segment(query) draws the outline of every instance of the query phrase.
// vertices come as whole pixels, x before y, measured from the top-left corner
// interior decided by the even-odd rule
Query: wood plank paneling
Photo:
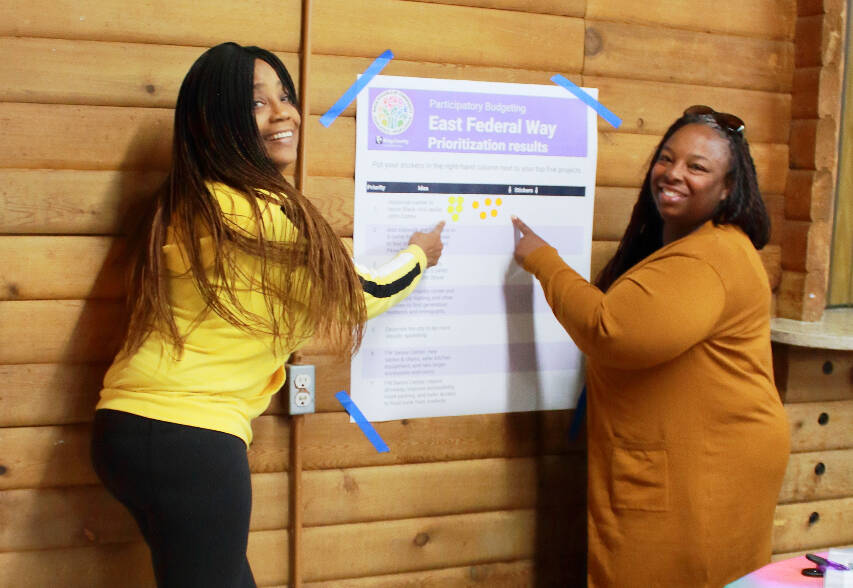
[[[174,108],[181,82],[192,64],[206,48],[144,43],[127,43],[56,39],[0,37],[0,53],[5,57],[0,63],[0,100],[10,102],[26,102],[89,105],[129,106]],[[278,53],[284,62],[298,86],[299,66],[296,53]]]
[[[304,509],[304,524],[310,526],[445,515],[457,513],[516,509],[550,505],[560,502],[582,508],[585,490],[585,479],[572,473],[584,468],[585,459],[582,454],[535,458],[499,458],[377,467],[307,471],[303,483]]]
[[[305,553],[326,553],[322,558],[306,558],[304,565],[305,581],[328,580],[481,563],[528,559],[534,555],[536,514],[528,509],[508,512],[494,512],[321,527],[306,528],[303,532]],[[348,549],[328,550],[330,545],[346,545]]]
[[[452,63],[407,61],[396,57],[382,70],[382,75],[402,76],[499,82],[536,84],[551,84],[549,72],[532,69],[512,68],[499,63],[497,67]],[[311,114],[322,114],[331,107],[356,79],[357,75],[366,70],[375,58],[332,55],[314,55],[311,61],[310,106]],[[342,112],[343,116],[354,117],[357,108],[354,101]],[[569,79],[580,85],[582,80],[579,74],[568,75]]]
[[[420,1],[495,9],[520,11],[531,13],[550,14],[568,16],[583,17],[586,5],[586,0],[415,0]]]
[[[90,422],[107,364],[84,364],[34,364],[0,365],[0,399],[4,405],[15,409],[0,411],[0,427],[10,427]]]
[[[19,168],[98,169],[104,170],[123,169],[147,170],[168,168],[172,137],[172,110],[160,108],[141,108],[96,106],[48,105],[21,103],[0,103],[0,125],[4,130],[4,140],[0,145],[0,159],[5,167]],[[44,128],[62,129],[62,132],[51,133],[50,140],[45,140]]]
[[[301,19],[301,0],[253,0],[251,4],[238,9],[231,3],[214,3],[201,10],[194,3],[157,0],[129,5],[121,3],[92,0],[7,0],[4,4],[6,13],[14,18],[4,18],[0,24],[0,35],[18,37],[38,37],[166,44],[206,47],[225,41],[232,41],[249,45],[255,44],[271,50],[297,52],[299,47]]]
[[[328,581],[310,582],[303,584],[307,588],[466,588],[477,584],[498,588],[516,588],[520,586],[532,586],[536,584],[542,572],[537,569],[533,560],[522,560],[508,563],[492,563],[433,570],[350,579],[339,579]]]
[[[779,504],[838,498],[853,495],[853,449],[847,449],[791,454],[779,499]]]
[[[778,506],[774,518],[773,546],[774,552],[789,552],[817,547],[843,545],[853,542],[853,497],[783,505]]]
[[[683,0],[659,0],[653,3],[642,3],[631,0],[588,0],[585,17],[589,19],[658,26],[699,32],[738,35],[788,41],[793,40],[796,17],[797,0],[746,0],[734,2],[693,1],[686,10]]]
[[[63,588],[150,588],[155,585],[148,547],[142,541],[134,542],[63,549],[0,553],[0,586],[17,586],[25,578],[28,586],[55,586],[60,578]],[[252,532],[249,536],[248,556],[255,579],[260,587],[286,583],[288,575],[288,535],[285,530]]]
[[[844,449],[853,447],[853,401],[841,401],[813,402],[789,404],[785,406],[791,428],[791,452],[805,452],[835,449]]]
[[[119,262],[125,241],[111,237],[67,236],[36,237],[26,236],[0,236],[0,259],[5,260],[0,272],[0,300],[35,299],[64,299],[117,298],[123,296],[124,288],[122,281],[123,265]]]
[[[789,123],[791,107],[791,96],[785,93],[756,91],[682,83],[668,83],[660,81],[647,81],[587,75],[583,76],[583,86],[598,88],[600,101],[622,118],[623,123],[619,128],[619,132],[626,132],[662,135],[671,124],[682,115],[685,108],[695,104],[707,104],[719,111],[734,113],[745,121],[747,138],[750,142],[787,144],[789,136]],[[598,122],[600,131],[612,131],[612,127],[599,117]]]
[[[5,522],[0,528],[0,552],[53,549],[122,543],[142,540],[136,524],[129,512],[100,485],[89,485],[60,488],[17,489],[0,492],[0,517]],[[286,528],[288,524],[288,475],[284,473],[252,474],[252,516],[250,528],[255,531]]]
[[[583,71],[585,76],[589,75],[685,83],[776,92],[790,92],[794,57],[792,44],[787,42],[677,30],[663,27],[615,23],[586,19],[586,44]]]
[[[0,364],[53,363],[69,363],[111,361],[123,336],[124,305],[118,301],[102,300],[41,300],[13,301],[0,301],[0,341],[16,343],[0,347]]]
[[[490,459],[334,470],[314,470],[305,473],[303,483],[303,523],[310,526],[441,516],[478,512],[561,506],[582,513],[585,491],[584,478],[572,473],[583,468],[584,455],[574,454],[567,456],[549,456],[538,458]],[[0,552],[63,548],[137,541],[142,539],[130,514],[100,484],[57,488],[8,489],[0,493]],[[288,473],[276,472],[252,474],[253,502],[251,526],[252,531],[287,528],[288,522]]]
[[[305,470],[328,469],[503,457],[521,457],[539,454],[561,454],[582,451],[580,442],[568,443],[567,432],[571,411],[548,411],[541,413],[514,413],[419,419],[376,423],[375,428],[392,449],[390,453],[378,454],[356,425],[351,423],[346,413],[317,413],[306,418],[304,427],[303,466]],[[0,476],[0,489],[51,487],[93,484],[97,482],[89,460],[90,426],[85,424],[0,428],[0,465],[6,469]],[[254,441],[247,452],[252,473],[286,472],[289,461],[289,418],[266,414],[253,421]]]
[[[853,354],[843,351],[816,349],[785,345],[774,348],[774,368],[777,375],[777,384],[786,403],[799,402],[811,402],[841,400],[853,400],[853,387],[850,380],[853,375]]]
[[[23,169],[0,169],[0,233],[103,235],[123,233],[121,225],[128,213],[144,199],[152,194],[165,178],[165,172],[103,171]]]
[[[480,9],[462,6],[388,0],[355,0],[345,3],[329,0],[320,0],[313,3],[313,51],[318,54],[374,57],[389,49],[402,60],[525,68],[549,71],[577,72],[581,70],[583,55],[583,19],[521,12]],[[375,26],[379,22],[395,23],[392,26]]]

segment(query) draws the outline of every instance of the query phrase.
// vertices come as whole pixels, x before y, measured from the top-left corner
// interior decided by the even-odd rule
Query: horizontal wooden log
[[[417,0],[441,4],[449,4],[503,10],[511,10],[523,12],[568,16],[583,17],[587,0],[537,0],[533,3],[529,0]]]
[[[853,496],[853,447],[848,449],[801,453],[794,453],[790,457],[778,502],[782,504],[839,498]]]
[[[696,104],[707,104],[719,111],[734,113],[745,121],[747,138],[752,142],[787,143],[789,138],[788,122],[791,117],[791,96],[786,93],[767,92],[683,83],[670,83],[662,81],[648,81],[588,75],[583,75],[583,87],[599,88],[599,100],[620,117],[624,123],[618,129],[623,132],[652,134],[661,136],[673,122],[681,116],[686,107]],[[613,130],[610,124],[599,117],[599,130],[604,132]]]
[[[0,51],[5,58],[0,64],[0,100],[10,102],[26,102],[87,105],[136,106],[174,108],[181,82],[192,64],[205,51],[204,47],[81,40],[0,37]],[[278,53],[297,84],[299,72],[298,56],[294,53]]]
[[[532,69],[512,68],[503,64],[497,67],[453,63],[408,61],[398,58],[395,53],[395,58],[382,70],[382,75],[513,83],[540,84],[551,84],[549,72]],[[353,57],[337,55],[311,55],[310,84],[309,88],[311,114],[323,115],[354,82],[358,74],[366,70],[373,61],[374,57]],[[341,114],[346,117],[354,117],[356,112],[356,103],[352,102]],[[568,74],[569,79],[580,85],[582,77],[578,74]]]
[[[0,229],[1,233],[100,235],[121,234],[128,219],[141,203],[152,194],[165,178],[165,172],[105,171],[26,169],[0,169]]]
[[[124,306],[121,302],[112,300],[7,300],[0,302],[0,354],[0,364],[102,362],[112,360],[123,335]]]
[[[823,546],[835,546],[853,543],[853,497],[782,505],[777,507],[774,519],[773,552],[789,552]]]
[[[583,20],[579,18],[498,10],[484,10],[472,7],[416,2],[396,2],[392,0],[356,0],[344,4],[331,0],[321,0],[313,3],[312,24],[312,50],[318,54],[375,57],[390,47],[398,58],[410,61],[422,61],[572,72],[580,72],[583,56]],[[395,26],[377,27],[377,22],[393,22]]]
[[[786,42],[679,30],[658,26],[626,24],[586,19],[585,23],[587,28],[583,71],[584,75],[650,80],[778,92],[790,92],[794,58],[793,44]],[[710,65],[707,67],[695,67],[698,63]],[[684,55],[690,55],[691,59],[685,60]]]
[[[21,236],[0,236],[0,257],[6,261],[0,271],[0,300],[118,298],[122,296],[125,289],[122,281],[124,266],[120,257],[124,247],[124,242],[111,237],[65,236],[40,237]]]
[[[774,346],[774,367],[778,387],[786,403],[843,400],[853,400],[853,387],[851,387],[851,374],[853,374],[853,353],[846,351],[816,349],[785,345]]]
[[[0,412],[0,427],[11,427],[81,423],[91,421],[94,408],[107,364],[34,364],[0,365],[0,397],[5,407],[15,407]]]
[[[0,492],[0,514],[4,523],[0,530],[0,552],[54,549],[141,541],[142,537],[129,511],[98,484],[63,488],[11,489]],[[255,530],[285,529],[288,524],[288,477],[286,473],[252,475],[252,515],[250,529]]]
[[[499,588],[514,588],[520,586],[533,586],[543,576],[540,567],[531,559],[505,563],[492,563],[433,570],[376,576],[353,579],[337,579],[329,581],[309,582],[302,584],[307,588],[468,588],[474,583]]]
[[[588,0],[585,17],[589,19],[658,26],[707,33],[727,34],[788,41],[793,41],[797,4],[796,0],[747,0],[740,2],[694,2],[687,11],[679,0],[668,0],[647,4],[624,0],[620,1],[606,0]]]
[[[795,67],[793,74],[791,101],[791,118],[800,119],[815,119],[820,117],[818,106],[819,101],[820,79],[823,74],[823,69],[820,65],[811,67]]]
[[[0,585],[11,586],[20,584],[22,576],[30,586],[62,586],[68,588],[150,588],[155,585],[148,548],[142,541],[97,546],[38,551],[10,552],[0,553]],[[251,532],[249,536],[248,557],[255,579],[259,586],[268,586],[287,583],[288,574],[288,535],[285,530]]]
[[[569,505],[574,509],[583,508],[585,489],[585,457],[581,454],[533,458],[498,458],[376,467],[306,471],[303,480],[303,523],[309,526],[445,515],[454,513],[475,512]]]
[[[207,47],[227,39],[246,45],[257,45],[273,50],[297,52],[300,40],[301,6],[300,0],[261,0],[252,5],[252,10],[235,10],[233,4],[223,3],[200,10],[191,3],[156,0],[131,7],[114,3],[105,3],[94,0],[8,0],[5,4],[7,16],[0,25],[0,35],[14,37],[38,37],[148,43]]]
[[[5,168],[102,169],[162,170],[168,168],[172,138],[172,110],[163,108],[150,108],[0,103],[0,125],[4,130],[4,140],[0,145],[0,160]],[[43,132],[44,128],[63,129],[48,136]]]
[[[835,401],[800,403],[789,404],[785,406],[791,428],[791,452],[810,452],[835,449],[844,449],[853,447],[853,401]]]
[[[506,457],[522,457],[534,455],[576,453],[583,449],[580,441],[570,443],[566,435],[571,411],[556,411],[478,415],[393,421],[375,424],[376,429],[391,448],[391,453],[378,454],[356,425],[350,423],[347,413],[317,413],[305,418],[303,434],[303,468],[309,470]],[[0,430],[0,489],[53,487],[93,484],[97,482],[89,460],[90,425],[86,424],[48,426],[8,427]],[[248,452],[252,473],[286,472],[289,462],[290,419],[275,415],[265,415],[253,420],[254,440]]]
[[[541,458],[491,459],[336,470],[305,471],[303,479],[303,524],[310,526],[351,523],[540,507],[552,509],[559,506],[576,513],[582,512],[585,492],[583,455],[549,456]],[[0,552],[52,549],[137,541],[141,539],[136,524],[126,509],[99,484],[58,488],[11,489],[0,492],[0,517],[5,523],[0,529]],[[253,501],[251,527],[252,531],[283,529],[288,527],[288,474],[279,472],[252,474]]]
[[[356,524],[306,528],[303,532],[303,553],[326,553],[324,558],[303,558],[304,579],[308,581],[331,580],[444,567],[526,559],[532,557],[535,551],[535,513],[528,509],[508,512],[495,512]],[[328,545],[346,545],[347,549],[328,551]]]
[[[26,168],[163,170],[168,166],[171,137],[171,120],[167,109],[145,108],[45,105],[14,103],[0,103],[0,123],[8,123],[9,131],[0,147],[0,160],[8,167]],[[597,184],[605,186],[639,186],[653,151],[659,140],[656,136],[624,133],[601,133],[599,139]],[[353,118],[341,117],[329,128],[320,125],[316,116],[307,119],[307,169],[310,176],[353,177],[355,158],[355,124]],[[784,193],[788,161],[787,145],[758,143],[751,146],[762,191],[771,194]],[[35,130],[45,125],[68,129],[58,140],[47,141]],[[92,128],[103,129],[103,133],[91,133]]]

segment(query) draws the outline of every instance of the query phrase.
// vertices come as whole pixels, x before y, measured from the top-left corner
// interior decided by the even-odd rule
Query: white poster
[[[445,219],[443,255],[408,299],[368,323],[361,350],[352,362],[351,396],[369,421],[471,414],[572,408],[582,385],[582,358],[577,348],[553,316],[538,283],[512,260],[516,236],[509,217],[517,215],[553,246],[572,267],[588,278],[590,258],[597,146],[596,113],[564,89],[555,85],[532,85],[378,76],[358,95],[354,238],[355,259],[365,265],[379,265],[405,246],[414,230],[428,231]]]

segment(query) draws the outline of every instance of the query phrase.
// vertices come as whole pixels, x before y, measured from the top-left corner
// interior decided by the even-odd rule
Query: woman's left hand
[[[514,227],[520,232],[521,236],[515,246],[514,257],[517,263],[523,266],[524,259],[535,250],[549,244],[539,236],[516,216],[512,216],[512,222]]]

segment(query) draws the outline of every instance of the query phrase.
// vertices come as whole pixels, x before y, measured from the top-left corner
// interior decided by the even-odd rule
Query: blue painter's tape
[[[328,128],[332,123],[349,105],[371,80],[382,71],[387,64],[393,59],[393,53],[389,50],[387,50],[374,60],[374,61],[365,71],[325,114],[321,118],[319,122]]]
[[[360,410],[345,391],[340,391],[335,397],[356,422],[363,432],[379,453],[390,452],[389,448],[370,423],[366,419]]]
[[[588,94],[568,79],[558,73],[551,77],[551,81],[561,86],[569,91],[594,110],[603,118],[615,128],[617,128],[622,124],[622,120],[603,105]]]

